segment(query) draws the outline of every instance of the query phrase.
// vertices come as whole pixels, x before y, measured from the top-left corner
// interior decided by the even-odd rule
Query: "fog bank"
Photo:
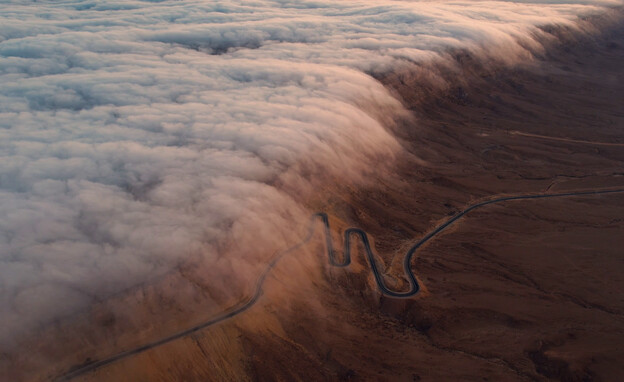
[[[295,242],[309,214],[305,204],[319,185],[337,179],[358,186],[369,171],[382,171],[401,147],[391,132],[394,123],[409,117],[401,102],[372,77],[411,64],[443,61],[449,48],[465,49],[484,59],[510,64],[528,59],[541,49],[542,25],[560,25],[591,34],[578,16],[609,12],[609,7],[623,5],[622,1],[354,1],[318,1],[197,2],[193,1],[105,1],[45,2],[11,1],[0,6],[0,252],[0,344],[8,345],[25,331],[189,262],[208,263],[251,284],[274,252]]]

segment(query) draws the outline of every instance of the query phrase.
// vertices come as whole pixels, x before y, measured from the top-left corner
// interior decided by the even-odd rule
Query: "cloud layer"
[[[407,112],[370,74],[391,71],[404,63],[441,61],[445,49],[455,47],[509,62],[530,56],[526,49],[541,49],[532,37],[540,33],[536,26],[547,24],[574,25],[579,15],[606,11],[604,7],[622,5],[622,1],[370,1],[258,1],[207,2],[187,1],[126,1],[4,2],[0,14],[0,266],[0,344],[6,343],[20,332],[147,279],[189,261],[227,262],[231,268],[247,269],[250,279],[272,253],[297,239],[292,225],[307,220],[303,200],[323,178],[337,177],[357,184],[368,167],[391,157],[401,147],[389,131],[394,120]]]

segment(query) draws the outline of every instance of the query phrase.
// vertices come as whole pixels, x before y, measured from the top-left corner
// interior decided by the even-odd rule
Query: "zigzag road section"
[[[57,379],[61,381],[66,381],[123,359],[157,347],[191,334],[234,317],[245,312],[255,304],[261,296],[263,284],[271,270],[282,257],[292,254],[300,247],[306,244],[312,239],[317,218],[323,223],[328,261],[332,266],[345,267],[351,264],[351,238],[356,235],[362,242],[368,262],[380,293],[393,298],[408,298],[416,295],[420,289],[411,265],[414,256],[419,248],[471,211],[491,204],[522,200],[529,200],[562,197],[603,195],[624,192],[624,189],[594,190],[547,194],[515,195],[492,198],[471,205],[432,230],[414,244],[408,251],[403,261],[405,277],[409,282],[409,289],[403,293],[391,290],[385,285],[372,248],[366,232],[357,228],[348,228],[344,233],[344,262],[336,261],[328,216],[324,213],[318,213],[312,216],[308,235],[298,244],[280,253],[269,264],[257,282],[253,295],[214,317],[193,327],[124,352],[119,353],[98,361],[94,361],[77,367]]]

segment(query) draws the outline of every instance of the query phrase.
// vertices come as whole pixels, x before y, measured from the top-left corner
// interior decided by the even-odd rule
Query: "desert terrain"
[[[351,266],[339,269],[328,264],[322,225],[317,219],[311,241],[286,253],[266,276],[255,304],[228,319],[91,369],[87,366],[199,325],[250,298],[256,285],[221,295],[210,290],[210,270],[182,266],[175,272],[119,294],[64,319],[24,340],[17,352],[5,355],[2,365],[7,381],[53,380],[94,381],[370,381],[616,381],[624,378],[624,193],[504,201],[474,209],[416,251],[411,266],[421,290],[409,299],[395,299],[380,294],[360,244],[354,245]],[[614,25],[590,38],[577,36],[561,28],[547,31],[564,39],[527,62],[513,66],[487,65],[461,51],[448,51],[456,63],[420,77],[418,65],[406,64],[404,71],[375,76],[404,102],[414,115],[396,128],[404,149],[389,174],[370,170],[370,186],[357,189],[336,179],[306,201],[310,210],[327,212],[336,256],[342,256],[343,230],[355,226],[367,232],[389,290],[404,291],[409,289],[403,274],[403,256],[418,239],[472,204],[503,196],[624,189],[624,30]],[[309,223],[303,220],[297,229],[303,238]]]

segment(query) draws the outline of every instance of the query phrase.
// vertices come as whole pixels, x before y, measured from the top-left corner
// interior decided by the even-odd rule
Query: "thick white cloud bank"
[[[272,251],[293,242],[292,223],[304,222],[308,212],[300,203],[316,177],[323,173],[357,182],[366,167],[400,149],[386,125],[393,120],[386,116],[404,113],[399,102],[367,73],[389,71],[406,60],[417,63],[434,60],[448,47],[461,47],[508,60],[525,55],[525,48],[540,24],[573,24],[579,15],[600,12],[622,1],[361,1],[226,1],[5,1],[0,4],[0,257],[0,343],[7,343],[24,330],[86,305],[95,299],[142,282],[187,261],[217,261],[225,251],[232,266],[248,267],[251,279]]]

